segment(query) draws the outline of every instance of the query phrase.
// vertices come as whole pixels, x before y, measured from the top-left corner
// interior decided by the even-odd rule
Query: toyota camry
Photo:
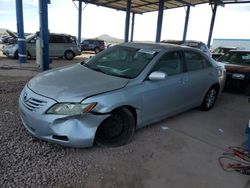
[[[215,102],[223,87],[225,79],[225,75],[224,68],[212,59],[202,52],[193,48],[175,45],[156,43],[124,43],[107,49],[99,53],[95,56],[87,60],[80,63],[61,68],[50,70],[39,74],[30,80],[22,90],[19,100],[20,115],[24,126],[32,135],[40,139],[72,147],[88,147],[96,143],[102,146],[118,146],[123,145],[129,142],[133,136],[135,130],[168,117],[195,107],[199,107],[203,110],[209,110],[214,106]]]

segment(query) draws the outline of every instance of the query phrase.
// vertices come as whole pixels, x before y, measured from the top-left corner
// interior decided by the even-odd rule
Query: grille
[[[24,101],[24,106],[29,110],[34,112],[38,110],[42,107],[48,102],[44,101],[34,98],[29,98],[28,100]]]

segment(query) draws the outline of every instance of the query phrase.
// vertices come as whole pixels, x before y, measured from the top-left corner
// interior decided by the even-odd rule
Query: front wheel
[[[108,118],[104,120],[98,128],[96,133],[96,137],[95,140],[98,145],[102,146],[111,147],[115,147],[123,145],[129,142],[132,138],[134,134],[135,130],[135,120],[134,116],[131,111],[130,111],[126,108],[122,108],[115,110]]]
[[[211,87],[206,94],[203,100],[201,107],[202,110],[207,111],[211,109],[214,105],[216,101],[218,93],[218,89],[215,87]]]
[[[71,50],[67,50],[64,54],[65,59],[70,60],[72,60],[74,58],[74,54]]]
[[[31,60],[32,57],[30,53],[27,51],[27,59],[30,60]]]

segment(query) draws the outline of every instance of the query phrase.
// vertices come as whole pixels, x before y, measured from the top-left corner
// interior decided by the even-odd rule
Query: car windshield
[[[214,49],[213,53],[226,53],[230,51],[230,50],[237,49],[235,48],[223,47],[219,47],[215,49]]]
[[[250,52],[231,52],[227,53],[222,56],[218,59],[218,61],[228,64],[233,64],[246,65],[250,66]]]
[[[112,47],[102,52],[91,58],[85,62],[82,63],[82,65],[86,66],[86,67],[96,71],[102,72],[102,73],[114,76],[122,77],[131,79],[137,77],[157,53],[156,51],[149,49],[141,49],[121,46],[116,46]]]

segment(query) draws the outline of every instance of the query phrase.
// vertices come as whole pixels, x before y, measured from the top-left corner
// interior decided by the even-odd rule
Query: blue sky
[[[107,34],[119,38],[124,38],[125,12],[110,9],[88,4],[83,11],[82,30],[82,37],[87,38],[97,37],[102,34]],[[213,38],[250,38],[250,26],[249,22],[250,12],[250,4],[243,4],[239,5],[228,5],[218,8],[214,31]],[[78,12],[72,0],[51,0],[51,4],[49,6],[49,28],[51,32],[66,33],[77,35]],[[208,33],[211,17],[211,7],[206,4],[191,7],[189,27],[188,30],[187,39],[201,40],[207,42]],[[162,30],[162,39],[182,39],[183,31],[185,16],[185,8],[178,8],[164,11],[163,25]],[[136,15],[135,22],[135,30],[134,39],[137,40],[155,41],[157,17],[157,12],[153,12],[140,15]],[[38,0],[23,0],[25,32],[35,32],[39,29]],[[0,0],[0,28],[7,28],[16,31],[15,0]]]

